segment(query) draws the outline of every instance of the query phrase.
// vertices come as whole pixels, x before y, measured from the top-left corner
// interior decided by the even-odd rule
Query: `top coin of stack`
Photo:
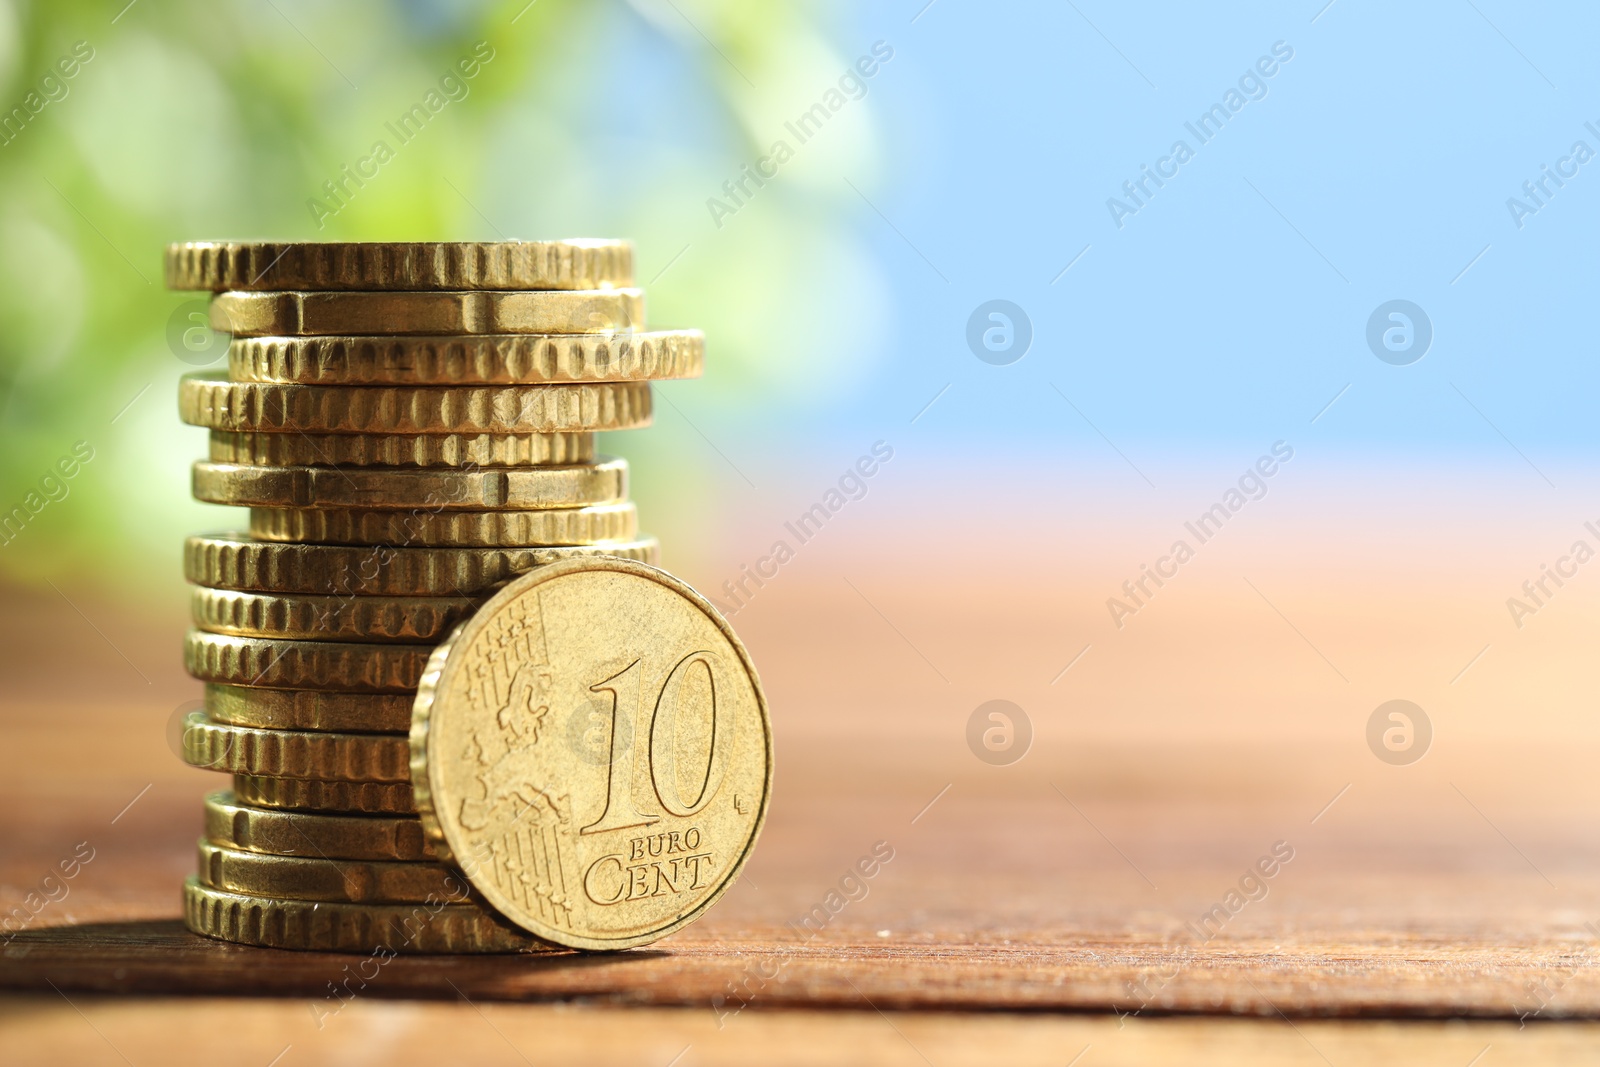
[[[343,244],[197,242],[168,247],[165,277],[170,288],[210,291],[212,326],[231,335],[227,376],[188,375],[179,389],[182,419],[210,430],[210,456],[193,469],[197,499],[250,508],[250,533],[191,537],[184,553],[196,628],[187,636],[186,663],[206,685],[205,708],[186,723],[185,759],[234,776],[234,791],[209,797],[199,876],[186,886],[186,922],[199,933],[257,945],[342,951],[505,951],[539,944],[497,916],[424,842],[406,760],[413,699],[430,652],[507,580],[533,567],[571,556],[604,555],[654,563],[657,543],[639,535],[624,461],[595,455],[594,432],[644,426],[651,420],[649,380],[699,376],[705,347],[698,330],[644,332],[644,296],[633,284],[631,246],[618,240],[548,242]]]

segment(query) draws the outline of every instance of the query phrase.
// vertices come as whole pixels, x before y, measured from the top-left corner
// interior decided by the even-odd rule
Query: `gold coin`
[[[654,941],[696,919],[731,885],[753,847],[766,813],[771,780],[771,736],[764,696],[746,651],[716,609],[682,582],[654,568],[611,558],[556,562],[513,581],[435,650],[418,691],[411,736],[412,782],[419,812],[438,855],[456,864],[497,912],[544,941],[583,949],[620,949]]]
[[[282,856],[223,848],[202,838],[198,843],[200,882],[214,889],[281,899],[354,903],[387,903],[420,902],[443,898],[460,904],[471,900],[470,889],[457,873],[437,862],[356,861],[300,856]]]
[[[380,950],[398,954],[547,952],[552,951],[477,905],[440,900],[411,904],[350,904],[288,900],[212,889],[191,876],[184,884],[185,926],[196,934],[235,943],[280,949],[348,953],[375,953]]]
[[[275,689],[209,684],[205,686],[204,708],[213,722],[265,729],[349,733],[404,733],[409,731],[413,694],[377,694]]]
[[[644,329],[645,317],[643,291],[632,288],[571,291],[297,292],[221,292],[212,298],[209,317],[212,328],[238,336],[260,336],[531,333],[548,334],[606,333]]]
[[[583,464],[595,461],[595,435],[591,432],[506,435],[472,435],[438,434],[406,436],[391,434],[310,434],[290,432],[239,432],[210,431],[209,457],[213,462],[289,466],[365,466],[421,468],[477,466],[498,467]]]
[[[450,512],[251,508],[250,534],[270,541],[326,543],[349,545],[395,545],[429,547],[541,546],[592,545],[633,539],[637,532],[636,508],[631,502],[579,508],[529,511]]]
[[[207,376],[187,375],[180,380],[180,416],[185,423],[232,431],[376,434],[526,434],[625,429],[648,425],[651,417],[650,383],[638,382],[518,386],[445,387],[291,385],[229,381]]]
[[[327,859],[417,862],[434,862],[418,817],[356,816],[286,812],[240,805],[231,792],[217,792],[205,798],[205,838],[223,848],[288,856],[313,856]]]
[[[352,692],[400,693],[414,689],[424,667],[428,650],[427,645],[393,645],[281,640],[223,635],[191,630],[186,634],[185,665],[190,675],[204,682],[283,689],[316,689]]]
[[[165,260],[166,287],[176,290],[322,290],[595,289],[633,284],[632,245],[627,241],[582,239],[578,240],[437,243],[425,242],[322,243],[318,242],[188,242],[168,245]]]
[[[338,468],[261,466],[196,462],[192,477],[193,496],[200,501],[237,506],[448,510],[543,509],[580,507],[618,502],[627,499],[627,461],[603,456],[597,463],[581,465],[459,470],[377,469],[346,470]]]
[[[196,711],[185,717],[183,736],[184,762],[204,769],[268,777],[352,781],[399,782],[408,778],[408,750],[404,738],[380,734],[353,734],[253,728],[211,721],[204,712]]]
[[[295,595],[256,593],[196,586],[191,590],[191,614],[195,627],[211,632],[241,636],[305,640],[412,643],[436,643],[473,612],[483,599],[463,597],[390,597]]]
[[[256,806],[283,810],[359,814],[415,814],[413,792],[409,783],[384,783],[280,778],[235,774],[233,791],[238,802]]]
[[[536,566],[571,557],[607,554],[654,564],[660,551],[655,538],[580,546],[448,548],[318,545],[252,540],[243,535],[223,534],[187,538],[183,560],[187,580],[198,585],[263,592],[382,596],[482,596],[509,579]]]
[[[233,340],[229,350],[231,379],[242,381],[343,385],[470,385],[679,379],[700,377],[704,362],[704,335],[698,330],[597,334],[508,334],[435,336],[241,337]]]

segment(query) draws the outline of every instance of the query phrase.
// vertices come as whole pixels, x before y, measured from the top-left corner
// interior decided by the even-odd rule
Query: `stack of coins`
[[[595,455],[595,432],[643,426],[651,419],[650,380],[699,376],[704,340],[698,331],[641,332],[644,299],[632,285],[632,251],[625,241],[446,244],[193,243],[168,247],[165,275],[170,289],[211,291],[211,326],[230,335],[227,376],[189,375],[180,386],[181,418],[210,430],[210,457],[194,466],[193,491],[200,500],[250,508],[249,533],[193,537],[184,551],[195,627],[187,637],[186,666],[206,686],[204,708],[185,723],[184,754],[190,764],[233,774],[233,789],[207,798],[198,876],[186,884],[186,923],[195,932],[247,944],[332,951],[508,951],[538,946],[523,931],[502,921],[427,845],[413,800],[406,745],[416,687],[432,650],[505,581],[538,565],[571,556],[601,554],[654,563],[657,542],[638,535],[624,461]]]

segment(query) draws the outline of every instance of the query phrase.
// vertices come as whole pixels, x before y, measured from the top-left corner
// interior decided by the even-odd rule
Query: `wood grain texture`
[[[1215,1067],[1348,1064],[1464,1066],[1480,1055],[1477,1067],[1548,1067],[1553,1064],[1592,1064],[1600,1044],[1600,1028],[1593,1024],[1533,1025],[1521,1030],[1508,1022],[1295,1022],[1179,1017],[1160,1019],[1002,1014],[761,1011],[719,1027],[713,1014],[689,1009],[636,1008],[619,1011],[587,1005],[519,1005],[358,1000],[338,1016],[317,1022],[299,1001],[200,998],[172,1002],[74,996],[71,1004],[52,994],[0,1001],[0,1052],[11,1062],[73,1062],[79,1064],[249,1065],[331,1065],[465,1062],[491,1067],[555,1064],[702,1067],[706,1065],[874,1064],[900,1067],[1017,1064],[1027,1067],[1146,1067],[1151,1064]],[[172,1040],[186,1018],[227,1025],[227,1041]]]
[[[1078,785],[1070,802],[1033,776],[956,775],[936,804],[916,816],[945,783],[913,772],[900,778],[797,737],[766,837],[746,877],[706,919],[647,952],[541,961],[518,957],[394,960],[366,993],[379,996],[454,995],[444,977],[475,999],[602,999],[619,1003],[1026,1009],[1358,1016],[1600,1017],[1594,936],[1585,928],[1597,892],[1586,849],[1560,861],[1561,837],[1517,827],[1558,888],[1545,883],[1466,806],[1412,813],[1426,846],[1377,839],[1387,804],[1348,794],[1314,826],[1308,821],[1327,801],[1284,783],[1285,796],[1268,803],[1185,805],[1180,816],[1153,817],[1150,801],[1107,795],[1112,752],[1082,752],[1055,781]],[[178,885],[192,866],[201,796],[216,776],[156,768],[152,787],[114,824],[109,822],[142,788],[87,788],[43,807],[11,836],[3,876],[8,904],[84,840],[96,851],[68,889],[0,951],[0,987],[128,992],[315,994],[340,977],[350,958],[244,949],[191,937],[175,924]],[[1268,884],[1270,890],[1202,942],[1193,926],[1276,840],[1294,840],[1295,856]],[[159,748],[159,716],[78,710],[72,715],[109,745]],[[1183,752],[1145,752],[1167,790],[1184,790]],[[895,856],[869,880],[846,877],[876,841],[889,841]],[[814,933],[798,922],[834,890],[839,911]],[[16,740],[43,742],[37,726]]]
[[[1426,1044],[1429,1062],[1466,1063],[1491,1043],[1495,1062],[1593,1058],[1594,1030],[1569,1020],[1600,1019],[1600,856],[1592,826],[1600,801],[1592,628],[1598,598],[1577,585],[1514,641],[1504,636],[1502,577],[1461,577],[1459,546],[1404,569],[1361,571],[1328,542],[1284,541],[1317,556],[1328,577],[1315,583],[1247,538],[1215,547],[1216,576],[1195,571],[1125,632],[1106,638],[1103,602],[1113,574],[1066,562],[1041,578],[1019,559],[956,574],[933,558],[884,559],[822,538],[733,619],[761,669],[773,704],[778,764],[772,818],[744,879],[703,921],[650,949],[610,957],[396,959],[340,1014],[409,1033],[398,999],[424,997],[415,1019],[478,1018],[463,995],[512,1036],[555,1021],[560,1043],[583,1031],[618,1061],[649,1045],[642,1019],[677,1041],[661,1064],[702,1031],[764,1048],[771,1063],[805,1059],[789,1035],[830,1019],[827,1041],[857,1042],[859,1060],[923,1062],[901,1044],[898,1026],[938,1063],[975,1059],[1003,1021],[1023,1061],[1066,1063],[1090,1042],[1093,1062],[1198,1062],[1227,1046],[1237,1062],[1321,1062],[1305,1035],[1335,1062],[1410,1062]],[[182,597],[122,615],[70,588],[107,643],[54,594],[10,593],[0,632],[12,683],[0,708],[0,905],[10,907],[79,841],[93,841],[97,858],[0,955],[0,987],[77,999],[98,992],[270,995],[290,1002],[228,1005],[229,1016],[269,1034],[272,1011],[318,1015],[350,958],[243,949],[188,937],[175,923],[205,793],[226,782],[182,766],[164,738],[173,715],[199,693],[179,673]],[[1434,718],[1433,750],[1408,768],[1380,763],[1363,738],[1371,709],[1394,696],[1418,700]],[[964,740],[971,710],[996,696],[1023,704],[1035,725],[1031,752],[1008,768],[979,763]],[[1194,930],[1280,841],[1295,852],[1211,937]],[[148,1035],[146,1016],[91,997],[91,1018]],[[583,1030],[589,1016],[514,1001],[641,1008]],[[859,886],[844,876],[882,840],[895,856]],[[795,924],[833,892],[838,911],[812,936]],[[1501,1020],[1446,1028],[1348,1020],[1452,1018]],[[483,1025],[485,1057],[518,1058]],[[1237,577],[1243,568],[1294,627]],[[150,1018],[180,1014],[164,1001],[148,1002]],[[683,575],[715,591],[719,573]],[[43,1015],[83,1028],[63,1007]],[[1094,650],[1058,675],[1088,641]]]
[[[1245,941],[1194,956],[1186,971],[1160,986],[1152,1007],[1128,986],[1172,971],[1174,945],[1131,940],[1085,940],[1069,945],[985,945],[924,939],[902,946],[839,939],[804,946],[752,936],[699,940],[684,934],[655,948],[614,955],[404,957],[369,967],[363,957],[247,948],[191,936],[177,920],[79,924],[20,933],[6,948],[0,964],[0,988],[124,994],[257,995],[305,998],[317,1011],[334,1011],[350,995],[398,998],[466,996],[474,1000],[579,1001],[629,1005],[706,1007],[718,1018],[733,1018],[749,1007],[903,1010],[1049,1010],[1148,1014],[1189,1013],[1281,1017],[1474,1017],[1514,1019],[1538,1010],[1528,987],[1543,984],[1559,988],[1560,1001],[1538,1014],[1544,1019],[1600,1017],[1594,971],[1558,947],[1510,952],[1505,945],[1415,942],[1383,951],[1364,941],[1291,946]]]
[[[206,1067],[222,1062],[258,1067],[304,1065],[473,1063],[482,1067],[525,1067],[530,1064],[582,1064],[586,1067],[703,1067],[721,1064],[769,1067],[810,1064],[910,1067],[1013,1064],[1029,1067],[1139,1067],[1168,1063],[1194,1067],[1370,1065],[1384,1067],[1436,1064],[1447,1067],[1521,1067],[1593,1063],[1600,1046],[1597,1024],[1532,1025],[1519,1030],[1515,1023],[1253,1020],[1181,1017],[1153,1019],[1011,1013],[754,1011],[722,1025],[705,1009],[608,1009],[585,1004],[567,1005],[356,1000],[338,1016],[315,1019],[302,1002],[282,1000],[106,998],[49,994],[0,1000],[0,1053],[9,1063],[142,1064]],[[226,1028],[226,1042],[174,1039],[188,1020]]]

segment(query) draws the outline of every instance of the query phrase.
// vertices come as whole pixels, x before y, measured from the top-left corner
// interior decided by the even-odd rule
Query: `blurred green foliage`
[[[619,236],[635,239],[654,324],[705,328],[712,365],[705,381],[664,385],[656,427],[610,443],[632,461],[645,526],[691,550],[749,479],[731,468],[784,418],[806,419],[864,372],[882,340],[882,281],[842,220],[856,205],[841,173],[864,187],[875,175],[876,143],[866,102],[839,121],[733,217],[716,220],[706,202],[781,135],[784,120],[808,108],[869,43],[829,44],[828,12],[796,0],[637,0],[633,3],[566,0],[360,0],[330,5],[301,0],[0,1],[0,109],[22,108],[0,147],[0,510],[23,503],[79,440],[95,455],[18,535],[0,547],[0,568],[14,581],[75,574],[137,586],[171,582],[183,533],[238,525],[238,517],[188,500],[188,464],[204,451],[204,432],[179,425],[172,402],[178,375],[193,370],[168,343],[169,320],[194,296],[163,291],[159,253],[168,240],[258,237],[335,240]],[[386,128],[475,51],[492,56],[420,132],[330,214],[323,184],[391,138]],[[88,54],[69,78],[61,59]]]

